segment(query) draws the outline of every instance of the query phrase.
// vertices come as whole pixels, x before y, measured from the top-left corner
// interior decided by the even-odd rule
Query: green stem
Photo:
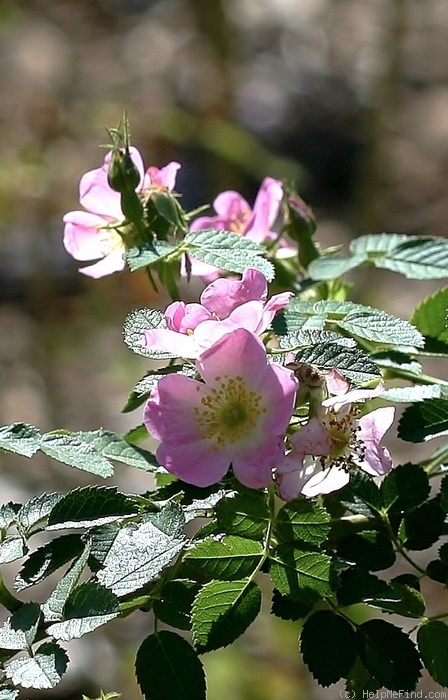
[[[8,611],[12,613],[16,611],[23,605],[22,601],[21,601],[14,596],[5,585],[1,572],[0,573],[0,604],[4,606]]]
[[[407,553],[401,542],[397,538],[391,526],[388,518],[384,517],[383,521],[385,524],[388,531],[390,537],[395,546],[397,552],[415,569],[423,576],[426,576],[427,574],[426,570],[421,567],[414,561],[412,559]]]

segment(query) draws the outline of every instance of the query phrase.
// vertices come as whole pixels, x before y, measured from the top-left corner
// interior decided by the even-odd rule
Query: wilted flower
[[[285,500],[294,500],[300,493],[309,497],[332,492],[345,486],[349,481],[351,469],[359,469],[373,476],[383,475],[390,470],[392,463],[389,451],[380,444],[383,436],[393,422],[395,409],[391,407],[382,407],[363,415],[358,407],[353,402],[366,400],[380,395],[384,389],[381,383],[374,389],[359,389],[348,391],[349,385],[335,369],[329,373],[327,384],[336,395],[323,401],[317,416],[313,416],[308,423],[291,437],[292,449],[277,468],[277,479],[280,496]]]
[[[224,335],[238,328],[244,328],[258,335],[264,332],[270,325],[277,311],[287,305],[292,293],[284,292],[273,296],[267,301],[267,281],[260,271],[248,267],[244,272],[241,280],[232,280],[224,278],[217,279],[204,289],[200,298],[200,304],[194,303],[186,304],[180,301],[174,302],[167,307],[165,314],[168,329],[153,329],[144,332],[144,346],[173,353],[180,357],[194,358]]]
[[[113,152],[109,152],[106,156],[102,167],[85,173],[80,182],[80,202],[86,211],[71,211],[64,216],[64,245],[68,253],[78,261],[99,260],[96,263],[80,268],[80,272],[91,277],[98,278],[123,269],[125,264],[124,256],[126,248],[119,230],[125,219],[121,207],[121,198],[119,193],[111,188],[108,182],[108,172]],[[131,147],[129,151],[133,162],[140,176],[140,180],[136,190],[142,197],[152,189],[160,189],[173,190],[176,174],[180,164],[173,162],[161,169],[151,167],[145,172],[142,158],[137,149]]]
[[[197,381],[180,374],[167,375],[161,379],[153,390],[145,408],[144,421],[149,432],[161,442],[156,454],[158,460],[168,471],[189,483],[204,487],[218,482],[232,465],[235,476],[248,487],[257,488],[268,486],[272,479],[272,469],[284,453],[284,435],[294,407],[297,381],[292,371],[268,362],[265,348],[257,337],[245,329],[238,329],[224,336],[202,354],[196,361],[196,367],[203,381]]]

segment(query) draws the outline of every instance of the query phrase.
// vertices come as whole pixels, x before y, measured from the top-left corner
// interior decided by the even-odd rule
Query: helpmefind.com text
[[[448,691],[428,691],[418,690],[414,691],[392,690],[362,691],[361,694],[356,694],[355,691],[349,690],[342,690],[339,694],[343,700],[419,700],[448,700]]]

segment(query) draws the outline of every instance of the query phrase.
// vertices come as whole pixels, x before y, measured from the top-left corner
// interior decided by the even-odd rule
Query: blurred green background
[[[186,209],[209,202],[223,189],[237,189],[252,201],[261,180],[268,175],[290,181],[313,208],[320,224],[316,238],[325,245],[338,245],[357,235],[385,230],[446,236],[448,213],[448,2],[441,0],[0,0],[0,424],[28,421],[44,431],[61,427],[76,430],[104,427],[122,433],[141,421],[141,415],[120,413],[128,393],[146,370],[146,362],[126,349],[121,338],[122,320],[135,306],[164,306],[166,299],[154,295],[142,273],[122,274],[96,281],[84,278],[62,247],[62,215],[78,206],[78,183],[83,172],[101,165],[107,128],[116,126],[126,108],[130,119],[132,140],[149,164],[161,167],[174,158],[183,164],[176,185]],[[205,656],[211,700],[294,700],[338,697],[340,688],[318,689],[301,664],[297,649],[297,629],[263,614],[235,647]],[[126,700],[142,697],[134,687],[132,663],[138,644],[150,631],[149,617],[142,614],[71,645],[72,667],[62,687],[45,697],[77,700],[101,687],[122,692]],[[31,460],[1,456],[0,481],[1,501],[25,499],[43,490],[68,489],[87,482],[86,476],[40,457]],[[396,276],[369,271],[362,275],[362,300],[404,317],[432,289],[429,283],[408,283],[395,293]],[[115,481],[122,489],[142,491],[148,487],[147,476],[118,468]]]

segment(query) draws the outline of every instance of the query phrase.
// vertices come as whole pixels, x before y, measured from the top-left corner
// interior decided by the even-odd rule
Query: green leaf
[[[430,486],[428,477],[424,469],[416,464],[408,463],[396,467],[387,474],[380,485],[380,492],[385,509],[390,510],[391,508],[395,511],[405,511],[413,508],[424,502],[430,493]]]
[[[176,356],[171,353],[154,349],[149,349],[144,346],[144,332],[153,329],[167,329],[166,319],[160,310],[146,308],[132,311],[125,319],[123,327],[123,333],[124,341],[133,352],[140,355],[157,359],[168,359]]]
[[[323,330],[319,328],[304,328],[302,327],[297,330],[279,336],[279,344],[280,348],[289,351],[297,350],[303,347],[329,342],[348,347],[355,347],[357,343],[353,339],[342,336],[332,331]],[[292,313],[289,318],[295,318]]]
[[[339,278],[344,274],[364,263],[367,259],[365,255],[356,255],[349,257],[345,257],[338,254],[336,255],[326,254],[312,261],[308,268],[308,272],[311,278],[315,280],[330,280]]]
[[[34,603],[24,603],[12,616],[8,618],[0,629],[0,649],[21,650],[25,650],[33,644],[37,631],[41,612],[38,604]]]
[[[113,465],[105,458],[101,455],[89,444],[84,442],[73,435],[62,432],[52,432],[42,436],[40,448],[47,455],[60,462],[97,475],[106,478],[112,476],[114,472]]]
[[[219,581],[212,581],[201,589],[194,602],[192,612],[192,626],[193,640],[200,654],[229,645],[242,634],[258,615],[261,605],[261,592],[257,585],[250,579],[247,578],[231,582]]]
[[[90,527],[115,521],[136,514],[137,509],[135,504],[123,494],[119,493],[115,487],[108,487],[86,486],[69,492],[56,503],[48,518],[48,528],[53,530],[69,528]]]
[[[184,546],[186,539],[184,535],[176,537],[167,534],[150,522],[144,522],[138,525],[134,524],[128,525],[119,530],[105,556],[103,567],[98,573],[97,577],[100,583],[109,588],[118,596],[126,595],[139,589],[147,583],[155,579],[179,552]]]
[[[232,272],[243,273],[246,268],[255,268],[263,273],[269,283],[274,277],[274,269],[272,264],[260,256],[266,253],[266,248],[260,244],[242,236],[224,230],[202,229],[197,231],[190,232],[185,236],[184,243],[188,245],[188,253],[194,257],[210,265]]]
[[[348,313],[343,320],[339,321],[338,325],[343,329],[352,335],[377,343],[399,346],[411,346],[420,347],[425,343],[422,336],[417,329],[406,321],[379,311],[375,313],[363,311]]]
[[[413,510],[405,514],[404,518],[400,526],[399,535],[405,547],[412,550],[423,550],[428,548],[438,540],[443,533],[444,529],[445,513],[440,504],[440,498],[435,498],[422,504]]]
[[[343,606],[349,606],[358,603],[365,603],[382,608],[385,603],[399,602],[400,598],[399,594],[389,586],[389,584],[364,570],[359,568],[351,568],[341,572],[340,577],[340,586],[337,591],[337,595],[338,603]]]
[[[305,663],[320,685],[326,687],[347,676],[354,663],[356,656],[356,635],[350,623],[339,615],[327,610],[322,610],[314,613],[307,619],[303,627],[300,638],[300,649]]]
[[[373,513],[381,512],[383,505],[381,495],[378,487],[371,477],[360,472],[352,474],[350,482],[348,486],[339,492],[341,503],[349,510],[354,513],[364,514],[368,517]]]
[[[279,511],[276,517],[276,521],[274,526],[277,537],[280,542],[289,542],[298,541],[306,542],[313,545],[320,545],[327,539],[330,529],[330,517],[326,510],[309,500],[304,499],[294,501],[283,506]]]
[[[343,537],[338,543],[337,551],[339,556],[351,563],[371,571],[386,569],[393,565],[395,561],[395,551],[391,541],[386,535],[381,532],[375,531],[366,531]]]
[[[79,439],[83,442],[91,445],[99,453],[108,459],[116,461],[146,471],[152,471],[159,467],[159,463],[151,452],[132,444],[125,439],[110,431],[101,429],[96,431],[72,433],[74,437]]]
[[[448,435],[448,398],[434,398],[424,400],[417,404],[407,407],[400,419],[398,426],[398,436],[402,439],[409,442],[423,442],[435,438]]]
[[[176,249],[176,247],[164,241],[156,240],[150,243],[146,243],[140,246],[132,248],[128,250],[125,257],[128,265],[131,271],[137,270],[143,267],[149,267],[157,263],[171,255]]]
[[[21,570],[15,581],[15,589],[22,590],[27,587],[38,583],[56,570],[81,554],[84,549],[84,544],[80,536],[75,534],[64,535],[48,543],[37,550],[30,555],[23,565]]]
[[[439,279],[448,277],[448,242],[445,238],[409,236],[407,240],[400,243],[395,247],[384,257],[379,257],[374,260],[376,266],[400,273],[409,279]]]
[[[409,691],[414,689],[421,674],[420,670],[422,666],[417,652],[414,645],[407,635],[399,628],[383,620],[378,619],[368,621],[360,625],[357,632],[358,640],[358,648],[361,660],[372,676],[380,685],[393,690]]]
[[[304,348],[295,355],[295,361],[313,365],[323,371],[327,371],[333,368],[337,368],[341,373],[356,384],[362,383],[379,377],[381,373],[377,366],[370,360],[368,356],[358,349],[341,346],[340,344],[328,342],[329,343],[321,343],[315,346]]]
[[[296,596],[294,600],[283,595],[275,588],[273,593],[271,613],[281,619],[295,621],[306,617],[312,610],[319,599],[319,595],[314,591],[310,589],[302,589],[296,592]]]
[[[266,503],[265,494],[254,490],[233,494],[220,500],[216,506],[215,512],[218,523],[226,533],[240,536],[251,539],[259,540],[263,537],[269,523],[269,510]]]
[[[51,624],[46,631],[56,639],[64,641],[70,641],[94,630],[118,616],[119,612],[118,600],[114,594],[96,582],[84,582],[72,590],[66,601],[63,612],[65,620]]]
[[[16,658],[5,664],[5,675],[16,685],[20,685],[25,688],[33,688],[41,690],[55,687],[60,681],[67,668],[68,662],[68,658],[66,652],[55,643],[43,643],[36,651],[32,657],[24,657]]]
[[[410,320],[426,338],[432,338],[440,341],[444,343],[448,343],[448,326],[447,321],[448,299],[448,286],[445,286],[428,297],[417,306],[412,315]]]
[[[397,602],[387,602],[381,606],[384,611],[412,618],[421,618],[424,614],[426,605],[425,600],[420,592],[413,587],[394,578],[390,583],[391,588],[399,595],[400,600]]]
[[[30,457],[36,453],[40,447],[41,437],[39,431],[32,425],[21,423],[14,423],[14,424],[0,428],[0,449],[15,453],[23,456]]]
[[[204,669],[194,650],[186,640],[171,631],[163,630],[146,638],[138,650],[135,663],[137,680],[145,700],[206,700],[206,687]]]
[[[331,591],[330,582],[330,573],[331,559],[326,555],[308,548],[295,546],[288,544],[280,544],[272,554],[271,559],[270,575],[274,585],[283,595],[300,600],[300,589],[307,588],[314,590],[322,597],[329,595]]]
[[[191,629],[191,611],[194,600],[200,589],[200,585],[196,581],[192,581],[187,579],[171,580],[163,587],[160,599],[155,601],[153,605],[154,614],[159,619],[170,626],[185,630]]]
[[[395,387],[388,389],[381,394],[381,398],[395,402],[401,402],[412,403],[434,398],[448,397],[448,388],[438,384],[434,384],[430,385],[420,385],[401,387]]]
[[[448,687],[448,626],[440,621],[434,620],[430,620],[420,626],[417,633],[417,644],[424,664],[433,679],[440,685],[444,687]]]
[[[70,595],[78,583],[80,578],[83,573],[88,561],[90,552],[90,543],[88,542],[85,546],[84,550],[77,560],[76,559],[63,577],[58,582],[55,588],[45,603],[41,607],[43,613],[46,621],[59,621],[62,617],[63,611],[66,603]]]
[[[7,536],[0,544],[0,564],[10,563],[24,556],[27,552],[26,544],[21,536]]]
[[[30,500],[21,507],[17,515],[17,519],[21,526],[28,536],[32,533],[34,526],[41,524],[48,516],[56,504],[61,498],[60,494],[54,493],[45,493],[35,497]]]
[[[215,578],[229,581],[243,578],[253,572],[261,561],[263,554],[263,548],[260,542],[232,535],[228,535],[219,540],[212,537],[203,540],[188,550],[184,558],[184,567],[187,574],[206,578]]]
[[[0,530],[6,531],[12,524],[16,522],[16,516],[20,509],[20,504],[9,502],[0,506]]]

